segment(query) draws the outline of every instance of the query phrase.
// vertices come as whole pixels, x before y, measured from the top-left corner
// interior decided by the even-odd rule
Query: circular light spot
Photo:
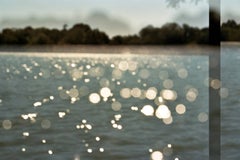
[[[12,127],[12,122],[9,120],[4,120],[2,123],[3,128],[6,130],[10,130]]]
[[[48,154],[51,155],[53,154],[53,151],[52,150],[48,150]]]
[[[110,84],[109,80],[104,78],[102,78],[99,83],[101,83],[99,84],[103,87],[108,87]]]
[[[171,115],[170,117],[166,118],[163,119],[163,122],[167,125],[171,124],[173,121],[173,119]]]
[[[166,71],[160,71],[159,74],[159,78],[162,80],[164,80],[168,78],[169,76],[168,72]]]
[[[69,97],[68,92],[65,90],[60,90],[59,95],[61,99],[68,99]]]
[[[49,129],[51,126],[51,122],[49,120],[45,119],[46,120],[42,120],[41,125],[42,128],[45,129]]]
[[[63,117],[67,114],[64,112],[58,112],[59,119],[60,118],[65,118]]]
[[[100,137],[96,137],[95,139],[96,141],[100,141]]]
[[[113,102],[111,106],[114,111],[119,111],[120,110],[122,106],[120,102],[116,101],[114,102]]]
[[[168,89],[174,88],[173,87],[174,85],[172,80],[168,79],[167,79],[163,81],[163,86]]]
[[[131,91],[131,95],[136,98],[139,98],[141,95],[141,90],[138,88],[133,88]]]
[[[175,109],[178,114],[184,114],[186,112],[186,108],[185,105],[181,104],[178,104]]]
[[[92,149],[87,149],[88,154],[89,153],[92,153],[93,152]]]
[[[222,99],[223,98],[227,98],[229,94],[229,93],[227,88],[220,88],[220,92],[219,93]]]
[[[95,104],[99,103],[101,99],[100,98],[99,94],[95,93],[93,93],[89,95],[89,101],[94,104]]]
[[[149,78],[150,74],[150,72],[146,69],[142,69],[141,71],[140,69],[139,75],[142,79],[146,79]]]
[[[162,97],[166,100],[172,100],[173,101],[177,99],[177,93],[173,90],[162,90],[161,93]]]
[[[151,158],[153,160],[163,160],[163,154],[159,151],[154,151],[153,153],[152,151]]]
[[[128,88],[124,88],[120,90],[120,94],[122,98],[126,98],[126,99],[131,97],[131,90]]]
[[[153,116],[154,112],[154,108],[150,105],[145,105],[141,110],[142,113],[146,116]]]
[[[79,92],[76,88],[72,88],[71,90],[70,88],[69,95],[70,97],[75,98],[79,96]]]
[[[23,153],[24,152],[26,151],[26,148],[23,148],[21,149]]]
[[[160,119],[166,119],[170,117],[171,115],[171,113],[169,109],[166,105],[160,105],[157,109],[155,113],[156,117]]]
[[[183,79],[187,78],[188,74],[188,71],[184,68],[182,68],[178,70],[178,76],[182,79]]]
[[[137,68],[137,64],[138,66],[137,62],[131,61],[129,61],[128,65],[128,69],[131,71],[135,71]]]
[[[112,77],[116,79],[121,79],[122,75],[122,71],[118,69],[114,69],[112,73]]]
[[[194,88],[191,88],[187,91],[186,98],[189,102],[194,102],[196,99],[198,95],[198,90]]]
[[[107,98],[111,96],[112,96],[111,90],[107,87],[103,87],[105,88],[101,88],[100,93],[101,96],[105,98]]]
[[[128,70],[128,62],[126,61],[121,61],[118,65],[118,66],[120,70],[124,71]]]
[[[157,89],[155,87],[151,87],[147,90],[145,95],[147,99],[152,100],[156,98],[157,94]]]
[[[220,80],[216,79],[214,79],[210,82],[212,83],[210,84],[212,88],[217,89],[219,89],[221,87],[221,83]]]
[[[207,113],[203,112],[198,115],[198,120],[201,122],[206,122],[208,120],[208,116]]]
[[[99,148],[100,153],[101,152],[104,152],[104,148]]]

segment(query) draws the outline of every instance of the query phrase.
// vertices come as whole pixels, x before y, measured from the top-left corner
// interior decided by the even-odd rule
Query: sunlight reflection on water
[[[49,57],[42,56],[6,55],[0,57],[1,77],[1,84],[8,85],[4,91],[0,92],[1,116],[2,126],[5,135],[3,139],[6,143],[11,136],[13,142],[15,138],[19,141],[13,148],[22,151],[17,157],[45,157],[44,153],[53,156],[60,155],[65,158],[86,159],[107,158],[128,159],[132,158],[157,160],[164,159],[184,159],[188,157],[208,157],[208,88],[205,84],[205,80],[208,76],[208,62],[206,57],[194,56],[172,56],[107,55],[78,55],[50,54]],[[196,149],[192,153],[191,150],[193,145]],[[193,140],[192,144],[188,144],[189,139]],[[213,81],[213,87],[218,83]],[[191,136],[198,135],[197,139]],[[20,130],[22,135],[17,135]],[[41,142],[37,145],[35,141]],[[200,129],[190,129],[194,127]]]

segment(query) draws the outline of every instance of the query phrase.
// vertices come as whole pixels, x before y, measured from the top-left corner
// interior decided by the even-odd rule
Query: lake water
[[[221,137],[222,146],[221,144],[222,154],[222,159],[236,160],[240,158],[239,149],[240,151],[240,124],[239,126],[240,118],[239,114],[240,112],[240,101],[239,97],[240,91],[240,69],[239,71],[240,65],[240,45],[226,45],[222,48],[221,61],[222,65],[221,69],[221,73],[222,83],[223,90],[227,90],[227,94],[222,97],[221,104],[221,121],[222,119],[221,126],[222,126],[221,130],[221,134],[222,138]]]
[[[74,50],[75,53],[61,52],[62,53],[40,51],[16,52],[3,51],[0,56],[0,155],[1,159],[63,159],[84,160],[103,159],[132,160],[136,159],[171,160],[192,159],[196,160],[209,159],[209,129],[208,120],[209,96],[208,92],[209,70],[208,56],[194,49],[181,49],[181,55],[178,48],[172,49],[157,47],[150,51],[146,48],[141,48],[141,53],[124,49],[119,55],[117,49],[110,53],[104,50],[104,54],[94,54],[96,48],[87,53],[88,49],[84,50]],[[222,101],[222,156],[226,159],[234,159],[238,157],[239,144],[238,137],[239,130],[236,110],[239,103],[237,87],[240,76],[236,65],[240,66],[240,58],[237,53],[239,49],[226,47],[222,54],[222,75],[225,97]],[[165,54],[169,52],[174,52],[174,54]]]

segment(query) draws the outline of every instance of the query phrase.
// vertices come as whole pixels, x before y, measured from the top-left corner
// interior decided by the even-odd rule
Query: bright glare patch
[[[111,90],[107,87],[105,87],[100,90],[100,94],[102,97],[107,98],[111,96],[112,96]]]
[[[100,137],[96,137],[95,139],[96,141],[100,141]]]
[[[153,160],[163,160],[163,154],[159,151],[154,151],[153,153],[152,151],[151,158]]]
[[[147,99],[152,100],[156,98],[157,94],[157,89],[155,87],[151,87],[147,90],[145,95]]]
[[[23,132],[23,136],[26,137],[28,137],[30,135],[29,132]]]
[[[156,117],[160,119],[166,119],[170,117],[171,115],[171,113],[169,109],[166,105],[160,105],[157,109],[155,113]]]
[[[104,152],[104,148],[99,148],[100,153],[101,152]]]
[[[185,105],[181,104],[178,104],[175,109],[178,114],[184,114],[186,112],[186,108]]]
[[[121,114],[116,114],[118,115],[114,115],[114,118],[117,120],[115,121],[119,121],[122,117]]]
[[[100,102],[100,98],[99,94],[95,93],[93,93],[89,95],[89,101],[92,103],[96,104]]]
[[[87,149],[88,154],[89,153],[92,153],[93,152],[92,149],[88,148],[90,149]]]
[[[166,100],[172,100],[173,101],[177,99],[177,93],[173,90],[166,90],[168,89],[164,90],[161,92],[162,97]]]
[[[12,127],[12,122],[9,120],[4,120],[2,123],[3,128],[6,130],[10,130]]]
[[[26,151],[26,148],[23,148],[21,149],[23,153],[24,152]]]
[[[201,122],[206,122],[208,120],[208,116],[207,113],[203,112],[198,115],[198,120]]]
[[[154,112],[154,108],[150,105],[145,105],[141,110],[142,113],[146,116],[153,116]]]
[[[32,105],[35,107],[38,107],[42,105],[42,102],[36,102]]]
[[[132,105],[131,110],[135,111],[138,111],[138,107],[134,106],[133,107]]]
[[[63,117],[67,114],[64,112],[58,112],[59,119],[60,118],[65,118]]]
[[[48,150],[48,154],[51,155],[53,154],[53,151],[52,150]]]

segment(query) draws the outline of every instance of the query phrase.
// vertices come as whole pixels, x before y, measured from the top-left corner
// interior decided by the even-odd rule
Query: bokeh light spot
[[[145,105],[141,110],[142,113],[146,116],[153,116],[154,114],[154,108],[150,105]]]
[[[186,108],[185,105],[181,104],[178,104],[175,109],[178,114],[184,114],[186,112]]]
[[[157,109],[155,113],[156,117],[160,119],[166,119],[170,117],[171,116],[171,112],[167,106],[165,105],[160,105]]]
[[[151,160],[163,160],[163,156],[162,152],[158,151],[153,151],[155,152],[152,152],[151,156]]]
[[[2,123],[2,127],[6,130],[10,130],[12,127],[12,122],[9,120],[4,120]]]
[[[89,95],[89,101],[94,104],[95,104],[99,103],[101,99],[100,98],[99,94],[95,93],[93,93]]]

